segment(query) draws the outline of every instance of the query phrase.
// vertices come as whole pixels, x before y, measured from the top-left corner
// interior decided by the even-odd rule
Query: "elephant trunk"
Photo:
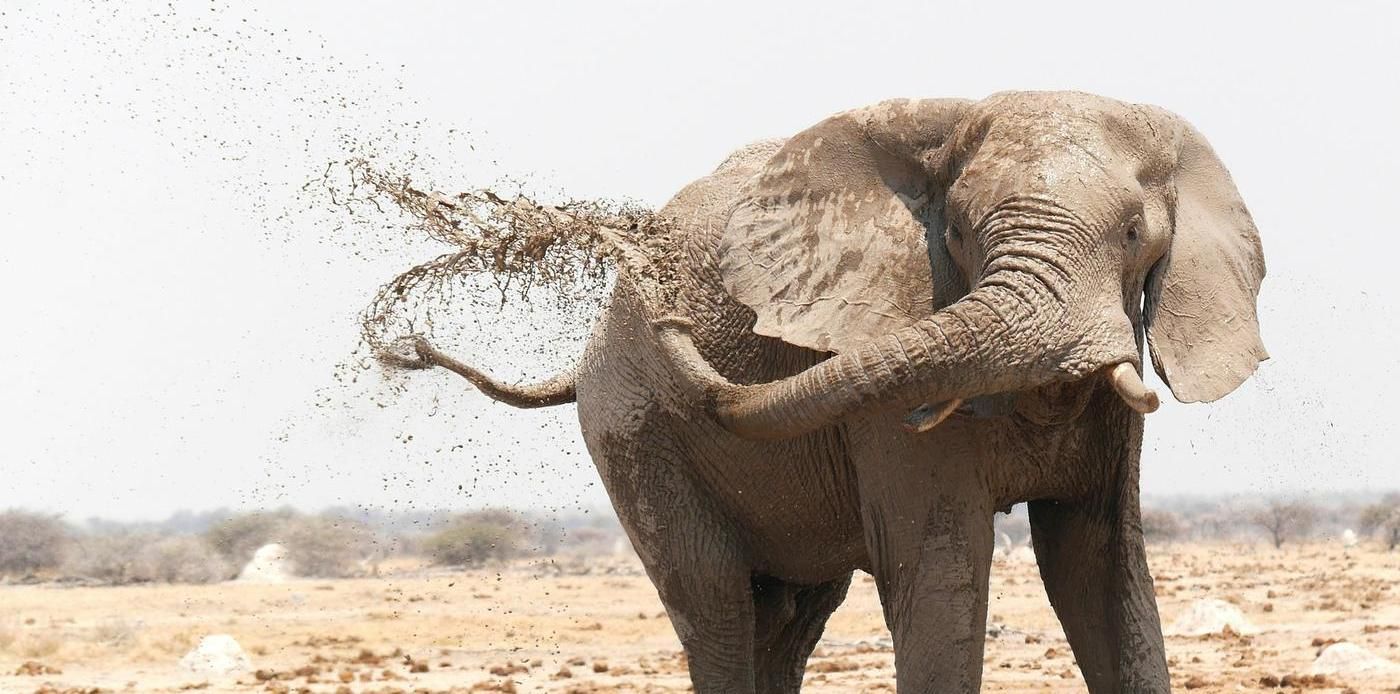
[[[949,415],[958,400],[991,393],[1025,390],[1053,382],[1078,380],[1098,370],[1128,363],[1135,378],[1138,355],[1132,327],[1121,307],[1100,309],[1097,302],[1070,299],[1063,272],[1050,272],[1043,256],[1006,254],[989,264],[989,271],[970,294],[925,320],[883,336],[786,379],[747,387],[728,383],[713,394],[716,416],[729,430],[748,438],[781,438],[797,435],[835,422],[859,411],[902,405],[912,407],[922,403],[944,403],[943,407],[922,406],[911,416],[908,427],[922,431]],[[1111,381],[1120,393],[1131,392],[1142,385],[1115,368]],[[702,368],[700,373],[713,384],[716,373]]]

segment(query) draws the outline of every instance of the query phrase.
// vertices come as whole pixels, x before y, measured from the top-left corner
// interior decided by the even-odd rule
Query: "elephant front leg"
[[[964,499],[944,497],[924,515],[885,514],[872,530],[874,569],[888,625],[893,637],[898,692],[976,692],[980,688],[985,643],[989,567],[993,546],[992,509],[966,504]]]
[[[1084,499],[1071,502],[1037,501],[1028,505],[1033,541],[1044,585],[1091,692],[1170,692],[1170,683],[1159,617],[1141,529],[1138,493],[1138,465],[1142,420],[1114,402],[1117,415],[1087,434],[1074,463],[1103,482]]]
[[[658,586],[665,607],[684,649],[694,691],[698,694],[751,694],[755,693],[754,638],[754,607],[747,574],[727,571],[720,575],[697,580],[689,574],[705,572],[712,567],[697,565],[684,570],[685,575],[674,575]]]
[[[898,692],[905,693],[947,692],[961,694],[980,690],[986,629],[989,566],[993,547],[992,504],[973,455],[936,431],[924,436],[911,436],[896,427],[854,429],[852,433],[864,517],[867,548],[888,625],[893,637]]]

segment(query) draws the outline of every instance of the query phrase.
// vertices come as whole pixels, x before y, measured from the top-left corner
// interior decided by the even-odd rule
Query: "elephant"
[[[1161,380],[1180,402],[1211,402],[1233,391],[1268,357],[1259,334],[1257,298],[1265,270],[1259,233],[1226,168],[1197,129],[1170,111],[1078,92],[1005,92],[982,99],[897,99],[836,114],[789,138],[749,144],[662,207],[680,258],[671,306],[658,307],[624,277],[618,280],[576,366],[542,383],[507,385],[420,340],[417,357],[465,376],[486,395],[521,408],[576,403],[582,434],[602,482],[682,642],[696,692],[791,692],[800,690],[807,659],[858,568],[873,576],[893,643],[898,692],[971,692],[981,684],[995,513],[1027,501],[1035,553],[1045,588],[1090,692],[1169,692],[1168,666],[1141,527],[1139,476],[1144,417],[1159,401],[1141,379],[1144,345]]]

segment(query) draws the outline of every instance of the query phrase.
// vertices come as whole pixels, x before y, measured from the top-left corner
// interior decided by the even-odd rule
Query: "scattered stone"
[[[1295,688],[1300,689],[1317,688],[1321,688],[1329,686],[1329,681],[1325,675],[1316,674],[1312,675],[1294,675],[1286,675],[1280,679],[1279,686],[1283,688]]]
[[[63,674],[61,670],[41,663],[33,660],[23,662],[14,673],[17,676],[28,676],[51,675]]]
[[[1034,565],[1037,563],[1034,551],[1030,546],[1021,545],[1014,548],[1004,554],[1005,559],[1008,563],[1028,565]]]
[[[821,673],[829,673],[853,671],[859,669],[860,665],[855,661],[848,658],[838,658],[840,659],[824,660],[809,665],[808,670],[812,672]]]
[[[522,665],[511,662],[507,662],[506,664],[493,666],[489,669],[489,673],[495,676],[502,677],[506,677],[520,673],[528,673],[528,668]]]

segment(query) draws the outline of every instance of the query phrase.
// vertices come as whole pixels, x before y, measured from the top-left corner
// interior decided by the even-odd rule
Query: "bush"
[[[276,540],[285,545],[299,575],[314,577],[345,577],[359,573],[361,562],[373,554],[377,546],[375,534],[366,524],[351,519],[320,516],[316,517],[297,517],[286,520],[275,532]]]
[[[174,583],[209,583],[222,581],[232,577],[233,573],[230,563],[202,539],[195,536],[183,535],[161,538],[142,547],[134,564],[133,573],[135,580]]]
[[[1145,540],[1151,543],[1175,541],[1186,532],[1186,524],[1179,515],[1174,512],[1156,509],[1144,509],[1141,514],[1142,529]]]
[[[1263,507],[1250,512],[1248,516],[1249,520],[1267,533],[1275,548],[1279,548],[1287,541],[1304,538],[1310,535],[1320,514],[1317,507],[1306,501],[1288,501],[1275,499],[1270,501]]]
[[[1400,496],[1394,495],[1389,495],[1380,502],[1367,506],[1360,512],[1359,523],[1362,534],[1379,534],[1389,550],[1393,550],[1400,546]]]
[[[70,541],[68,529],[58,517],[49,515],[16,510],[0,512],[0,575],[29,575],[33,573],[58,567],[62,562],[65,550]]]
[[[523,518],[513,513],[496,509],[459,515],[445,528],[428,537],[423,543],[423,548],[434,564],[478,567],[489,561],[503,561],[520,555],[525,536]]]
[[[287,522],[295,517],[295,513],[288,508],[273,512],[257,512],[228,517],[216,523],[203,534],[206,543],[234,566],[241,567],[250,560],[257,549],[273,541],[273,537]]]
[[[139,561],[144,549],[157,541],[156,536],[147,533],[125,532],[112,532],[100,534],[83,536],[74,541],[73,548],[63,566],[63,573],[118,585],[152,579],[143,576]]]

